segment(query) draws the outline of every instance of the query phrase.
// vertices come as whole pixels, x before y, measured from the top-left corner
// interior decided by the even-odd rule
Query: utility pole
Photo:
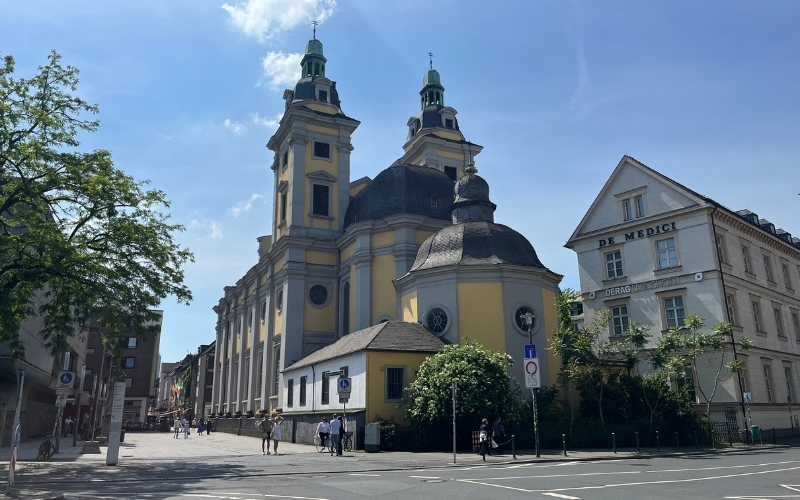
[[[453,463],[456,464],[456,407],[457,385],[457,380],[452,380],[452,400],[453,418],[452,422],[453,442]]]
[[[84,362],[81,369],[81,376],[80,385],[76,395],[76,399],[75,403],[77,408],[75,420],[73,424],[73,440],[72,447],[76,446],[77,442],[77,437],[78,431],[80,427],[81,417],[81,404],[85,372],[86,367]]]
[[[25,376],[25,370],[23,369],[18,371],[18,394],[17,403],[15,411],[14,424],[12,431],[12,449],[7,487],[7,492],[9,494],[14,483],[14,475],[17,455],[21,437],[20,418],[21,406],[23,391]]]
[[[106,353],[107,347],[104,342],[100,366],[100,373],[98,379],[98,390],[94,402],[93,413],[90,418],[91,424],[91,440],[94,441],[95,435],[97,416],[103,385],[103,372],[105,365]]]

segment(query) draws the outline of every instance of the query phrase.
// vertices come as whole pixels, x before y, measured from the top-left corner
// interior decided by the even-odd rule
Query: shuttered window
[[[315,140],[314,144],[314,156],[319,158],[323,158],[330,159],[330,144],[322,142],[316,142]]]
[[[312,212],[314,215],[329,216],[329,186],[315,184],[313,187],[313,203]]]

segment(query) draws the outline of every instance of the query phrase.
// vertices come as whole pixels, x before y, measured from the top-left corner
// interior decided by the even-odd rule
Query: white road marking
[[[579,464],[582,462],[566,462],[555,464],[546,465],[524,464],[510,466],[501,468],[505,469],[525,468],[544,467],[556,467],[572,465]]]
[[[789,489],[795,491],[800,492],[800,485],[780,485],[781,487]]]
[[[548,478],[567,477],[588,476],[611,475],[634,474],[640,474],[644,471],[624,471],[620,472],[601,472],[587,473],[565,474],[536,475],[530,476],[514,476],[491,478],[484,478],[470,479],[476,481],[502,480],[513,479],[529,479]]]
[[[223,491],[222,495],[245,495],[269,498],[282,498],[298,500],[330,500],[328,499],[312,497],[292,496],[283,495],[265,494],[236,493],[234,492],[228,493]],[[237,496],[225,496],[206,494],[189,494],[187,493],[182,496],[190,497],[209,498],[227,500],[242,500]]]
[[[541,494],[555,497],[572,500],[580,500],[580,498],[578,497],[570,496],[562,494],[549,492],[546,492]]]
[[[665,470],[651,470],[645,471],[649,473],[672,472],[686,472],[708,470],[730,469],[754,467],[777,465],[783,465],[796,463],[800,463],[800,461],[797,460],[793,461],[787,461],[770,463],[752,464],[729,466],[706,467],[702,468],[671,469]]]
[[[440,477],[428,476],[423,476],[411,475],[408,477],[412,478],[429,479],[440,479]]]
[[[789,468],[750,472],[745,473],[684,479],[649,481],[601,485],[578,487],[572,487],[548,489],[531,489],[517,488],[465,479],[458,479],[458,481],[520,491],[531,493],[536,492],[540,493],[549,492],[601,489],[629,486],[633,486],[695,482],[718,479],[722,479],[788,471],[800,469],[800,467]],[[494,478],[494,480],[502,479],[504,478]]]
[[[378,477],[381,475],[379,474],[361,473],[351,473],[348,475],[355,476],[367,476]]]

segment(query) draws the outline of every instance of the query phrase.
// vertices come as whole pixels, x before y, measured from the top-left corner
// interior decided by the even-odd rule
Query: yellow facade
[[[338,130],[332,127],[328,127],[312,124],[307,124],[306,129],[311,132],[315,132],[328,135],[334,136],[338,136]],[[322,111],[327,113],[329,111]]]
[[[329,252],[310,251],[306,251],[306,262],[310,264],[331,265],[331,266],[336,265],[336,254]]]
[[[556,330],[558,323],[558,313],[556,305],[556,296],[555,292],[542,288],[543,306],[543,311],[544,321],[540,328],[544,329],[547,347],[550,345],[550,341]],[[550,384],[554,385],[558,379],[558,375],[561,367],[561,358],[553,355],[551,350],[546,351],[548,357],[549,377]]]
[[[433,232],[431,231],[417,230],[415,232],[415,237],[416,241],[418,244],[422,244],[427,238],[433,234]]]
[[[459,283],[457,287],[458,292],[459,326],[459,343],[468,338],[478,342],[489,349],[502,353],[506,353],[505,336],[505,320],[503,312],[503,297],[502,282],[494,283]]]
[[[395,236],[396,236],[394,231],[386,231],[384,232],[376,233],[371,235],[370,243],[372,248],[387,246],[395,244]]]
[[[273,264],[273,275],[276,274],[282,270],[284,266],[284,257],[282,256],[278,258],[277,258]]]
[[[464,159],[464,155],[462,154],[444,150],[437,150],[437,156],[463,161]]]
[[[307,301],[304,302],[304,331],[327,332],[334,330],[335,316],[335,300],[330,300],[329,304],[323,308],[316,308]]]
[[[417,291],[415,290],[406,294],[401,297],[401,311],[399,320],[407,322],[415,322],[418,320],[417,297]]]
[[[341,262],[345,262],[353,256],[355,251],[355,243],[351,243],[353,244],[348,245],[341,250],[340,252],[340,256]]]
[[[429,353],[392,352],[367,351],[367,378],[366,415],[369,422],[376,414],[387,419],[392,418],[401,423],[404,419],[404,410],[398,407],[398,402],[385,402],[385,366],[402,366],[406,368],[407,384],[413,383],[416,378],[415,373],[427,358],[434,355]]]
[[[338,108],[334,105],[330,104],[314,102],[309,102],[305,104],[305,107],[313,111],[329,114],[334,114],[339,112]]]
[[[396,293],[392,281],[395,277],[395,259],[394,255],[383,255],[373,257],[371,271],[371,316],[372,324],[377,324],[381,316],[389,316],[393,319],[396,319]]]
[[[282,334],[282,327],[283,327],[281,315],[282,313],[277,310],[277,308],[273,308],[273,336],[277,336]]]

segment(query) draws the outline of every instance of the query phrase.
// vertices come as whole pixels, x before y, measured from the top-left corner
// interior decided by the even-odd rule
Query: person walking
[[[490,439],[489,434],[491,430],[487,419],[483,418],[479,430],[479,437],[480,453],[482,456],[484,462],[487,452],[491,457],[491,446],[489,441]]]
[[[341,422],[338,418],[338,414],[334,414],[332,419],[330,423],[330,432],[331,442],[330,444],[331,456],[333,456],[335,452],[337,455],[341,455],[340,448],[341,450]]]
[[[182,429],[182,425],[180,420],[175,418],[174,423],[174,438],[177,439],[180,431]]]
[[[205,426],[204,419],[201,417],[198,421],[197,426],[197,430],[198,436],[202,436],[204,431],[205,431]]]
[[[497,443],[496,454],[499,455],[500,453],[501,447],[505,440],[505,432],[501,417],[498,416],[496,420],[492,425],[492,439]]]
[[[184,439],[188,439],[190,431],[190,423],[188,419],[184,418],[182,422],[183,423]]]
[[[274,421],[265,415],[263,420],[258,423],[256,427],[261,431],[262,437],[262,455],[270,455],[270,441],[273,430],[274,425]],[[266,442],[266,448],[264,447]]]
[[[274,447],[273,450],[273,454],[277,456],[278,454],[278,445],[281,439],[281,430],[280,423],[284,420],[282,416],[278,414],[275,414],[272,419],[273,423],[272,434],[272,438]]]
[[[206,431],[207,435],[210,435],[211,431],[212,423],[211,419],[208,419],[206,422]]]
[[[71,437],[72,435],[72,425],[73,421],[71,417],[67,416],[65,422],[64,431],[65,435]]]
[[[331,427],[328,422],[326,417],[323,417],[316,430],[317,435],[319,436],[320,442],[320,447],[324,450],[326,440],[330,438],[329,437]]]

